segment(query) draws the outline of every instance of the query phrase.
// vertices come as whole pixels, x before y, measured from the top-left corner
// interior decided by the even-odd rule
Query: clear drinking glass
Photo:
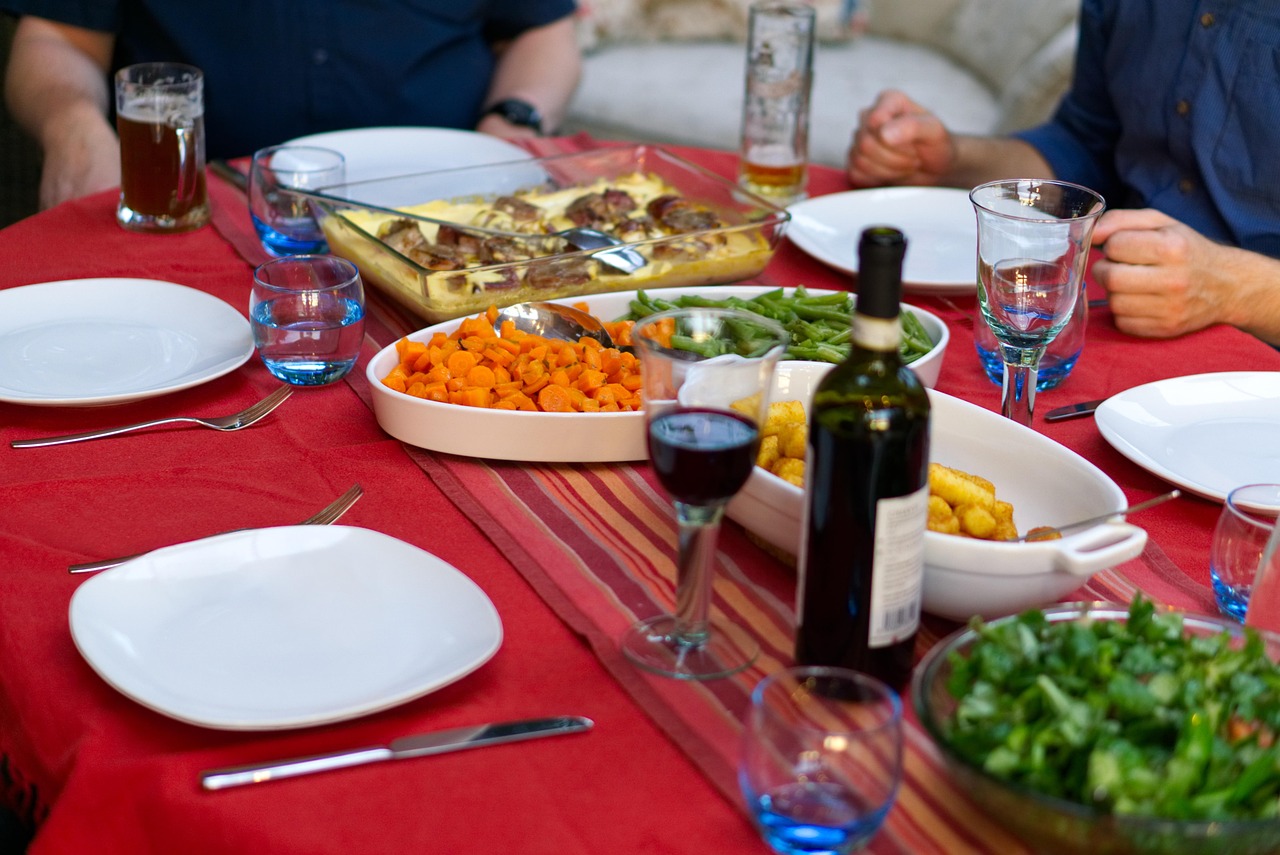
[[[308,253],[325,253],[328,248],[324,235],[314,216],[308,198],[289,191],[293,189],[314,190],[345,182],[345,157],[340,152],[319,146],[269,146],[255,153],[251,163],[248,188],[250,212],[255,229],[264,248],[274,256]]]
[[[124,67],[115,74],[114,88],[121,159],[121,191],[117,209],[117,221],[128,230],[175,234],[204,226],[210,217],[205,171],[205,140],[202,71],[194,66],[165,62],[149,62]]]
[[[1211,582],[1219,609],[1225,615],[1243,622],[1264,551],[1280,514],[1280,484],[1253,484],[1239,487],[1229,492],[1221,512],[1211,541],[1210,562]]]
[[[739,775],[740,789],[757,828],[772,848],[783,855],[847,853],[862,849],[880,829],[896,797],[902,773],[902,711],[900,698],[889,686],[869,676],[841,668],[809,667],[784,670],[762,680],[754,690],[743,736]]]
[[[1027,426],[1032,420],[1039,365],[1048,344],[1060,333],[1078,303],[1094,225],[1106,206],[1102,197],[1090,189],[1066,182],[1035,179],[1007,179],[980,185],[969,193],[977,215],[978,297],[982,318],[998,342],[1003,363],[1002,414]]]
[[[809,120],[816,13],[814,7],[806,3],[783,0],[763,0],[750,6],[749,29],[739,171],[739,183],[743,188],[785,206],[806,196],[808,152]]]
[[[645,620],[630,628],[620,647],[632,662],[655,673],[686,680],[704,680],[727,676],[748,667],[758,654],[758,646],[742,632],[731,637],[711,626],[710,613],[713,590],[713,566],[719,528],[727,502],[742,488],[754,466],[774,368],[790,336],[774,322],[749,312],[719,309],[678,309],[649,316],[637,323],[631,335],[640,355],[644,394],[644,411],[650,462],[662,486],[672,497],[678,523],[677,591],[674,613]]]
[[[347,374],[355,364],[363,338],[364,324],[364,290],[358,270],[352,262],[330,255],[295,255],[275,259],[255,268],[249,310],[252,333],[261,358],[270,372],[281,380],[295,385],[312,386],[330,384]]]

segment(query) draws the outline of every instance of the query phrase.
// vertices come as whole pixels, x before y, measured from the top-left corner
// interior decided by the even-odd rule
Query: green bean
[[[669,301],[660,299],[640,290],[630,304],[628,318],[636,320],[653,313],[671,308],[728,308],[751,312],[778,322],[791,334],[791,342],[783,358],[832,362],[840,362],[848,355],[850,348],[850,319],[855,297],[846,291],[814,295],[803,286],[797,286],[788,297],[783,288],[769,290],[749,299],[733,296],[718,299],[708,294],[684,295]],[[910,363],[932,350],[934,344],[916,316],[909,309],[900,313],[903,333],[900,351],[905,362]],[[703,353],[706,347],[688,348]]]

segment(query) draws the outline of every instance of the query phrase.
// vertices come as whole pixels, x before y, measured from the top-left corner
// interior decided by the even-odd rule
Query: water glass
[[[783,0],[765,0],[750,6],[748,47],[738,182],[743,188],[783,205],[805,198],[807,183],[809,117],[816,13],[814,7],[806,3]]]
[[[210,213],[205,174],[205,142],[202,70],[181,63],[149,62],[124,67],[115,74],[114,88],[121,157],[121,191],[117,209],[117,221],[128,230],[174,234],[195,229],[209,222]]]
[[[1088,316],[1088,300],[1086,290],[1081,288],[1080,296],[1066,324],[1056,337],[1048,344],[1038,366],[1036,388],[1038,392],[1054,389],[1065,381],[1080,358],[1086,339]],[[1002,383],[1004,365],[999,345],[989,326],[984,322],[979,308],[974,326],[975,345],[981,365],[989,379],[998,386]]]
[[[264,248],[273,256],[327,252],[327,244],[307,198],[289,191],[292,189],[314,190],[345,182],[345,158],[341,152],[319,147],[286,145],[263,148],[254,154],[250,169],[248,192],[252,221]]]
[[[797,667],[778,672],[762,680],[753,692],[743,737],[739,771],[739,786],[758,831],[776,852],[791,855],[802,853],[848,853],[864,848],[882,825],[896,797],[902,773],[902,708],[899,696],[889,686],[869,676],[843,668]]]
[[[274,376],[293,385],[314,386],[332,383],[347,374],[355,364],[363,338],[364,324],[364,295],[362,281],[356,266],[344,259],[328,255],[297,255],[273,259],[255,269],[250,301],[250,319],[255,344],[265,365]]]
[[[1219,517],[1212,539],[1210,555],[1211,583],[1219,609],[1225,615],[1243,622],[1258,569],[1266,546],[1280,514],[1280,484],[1253,484],[1239,487],[1229,492]]]

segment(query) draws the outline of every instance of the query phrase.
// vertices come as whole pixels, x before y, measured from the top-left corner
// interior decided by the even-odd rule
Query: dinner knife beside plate
[[[403,737],[383,746],[371,746],[321,755],[211,770],[201,774],[201,786],[207,790],[216,790],[378,762],[441,754],[465,749],[585,731],[593,726],[592,720],[581,716],[560,716],[458,728]]]

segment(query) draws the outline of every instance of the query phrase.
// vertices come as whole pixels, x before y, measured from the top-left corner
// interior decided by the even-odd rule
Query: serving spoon
[[[1008,542],[1033,542],[1051,538],[1055,535],[1090,527],[1107,521],[1119,516],[1126,516],[1179,497],[1182,493],[1176,489],[1128,507],[1112,512],[1054,527],[1036,529]]]
[[[500,328],[503,321],[510,320],[518,330],[548,338],[576,342],[585,336],[599,341],[605,348],[615,348],[623,352],[635,352],[632,346],[616,344],[610,334],[599,319],[588,313],[568,305],[539,301],[531,301],[512,305],[498,309],[495,327]]]

